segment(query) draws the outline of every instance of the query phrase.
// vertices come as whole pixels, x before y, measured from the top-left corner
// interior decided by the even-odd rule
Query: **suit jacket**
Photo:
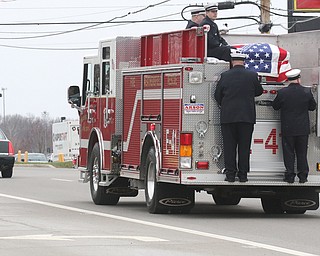
[[[218,82],[214,95],[215,99],[221,107],[221,117],[220,119],[221,123],[235,123],[240,122],[253,123],[253,125],[256,121],[255,96],[262,95],[263,89],[258,79],[257,73],[253,71],[247,70],[241,65],[237,65],[231,69],[221,74],[221,78]]]
[[[273,108],[276,110],[280,110],[281,124],[281,130],[283,136],[291,136],[308,135],[310,132],[310,126],[309,115],[308,111],[313,111],[316,107],[316,103],[310,88],[304,87],[297,83],[290,83],[288,87],[283,88],[278,91],[277,95],[272,104]]]
[[[209,25],[210,27],[210,29],[207,36],[207,40],[208,56],[213,56],[211,52],[212,50],[213,49],[220,46],[221,45],[228,45],[228,44],[220,34],[217,24],[207,16],[202,20],[202,21],[200,25],[201,28],[204,25]]]

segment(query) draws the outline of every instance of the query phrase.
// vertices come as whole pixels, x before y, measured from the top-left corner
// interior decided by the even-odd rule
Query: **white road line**
[[[56,181],[69,182],[73,182],[73,180],[62,179],[56,178],[51,178],[51,180]]]
[[[26,198],[9,195],[0,193],[1,197],[13,199],[27,202],[46,206],[75,212],[92,215],[113,219],[133,223],[149,226],[180,232],[204,237],[222,240],[230,242],[237,243],[247,246],[251,246],[268,250],[273,251],[279,252],[291,255],[302,256],[319,256],[319,255],[298,251],[276,246],[274,246],[257,242],[231,237],[210,233],[173,226],[162,224],[146,221],[125,217],[118,216],[99,212],[61,205],[42,201]]]
[[[167,240],[155,237],[139,236],[55,236],[51,234],[45,234],[43,235],[34,235],[18,236],[4,237],[0,237],[0,240],[36,240],[63,241],[71,241],[75,239],[121,239],[136,240],[146,242],[164,242],[169,240]]]

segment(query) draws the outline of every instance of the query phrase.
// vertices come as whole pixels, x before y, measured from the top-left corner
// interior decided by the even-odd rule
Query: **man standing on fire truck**
[[[307,158],[308,138],[310,131],[309,111],[314,111],[316,108],[316,102],[311,92],[310,88],[304,87],[300,85],[300,76],[301,70],[297,69],[292,69],[285,74],[290,82],[289,86],[279,90],[277,95],[272,104],[273,108],[276,110],[280,110],[282,141],[284,163],[286,170],[284,181],[289,183],[293,183],[295,178],[294,168],[295,156],[296,154],[297,162],[297,167],[299,182],[304,184],[307,180],[309,169]]]
[[[254,125],[256,121],[255,98],[263,93],[263,89],[258,79],[258,76],[256,72],[245,69],[244,62],[247,54],[237,53],[231,53],[231,59],[233,68],[221,74],[221,78],[218,82],[214,96],[216,100],[221,108],[221,113],[220,118],[223,141],[225,169],[226,176],[225,180],[229,182],[234,182],[236,173],[240,182],[244,182],[248,181],[247,177],[247,173],[250,170],[249,163],[251,142]],[[237,152],[238,150],[238,165],[236,160]]]
[[[202,21],[200,24],[201,27],[205,25],[209,25],[210,29],[207,36],[207,56],[209,57],[213,57],[230,62],[231,58],[230,57],[230,47],[223,37],[221,37],[217,24],[213,21],[215,21],[217,17],[218,8],[218,4],[216,3],[212,3],[205,6],[206,16]]]

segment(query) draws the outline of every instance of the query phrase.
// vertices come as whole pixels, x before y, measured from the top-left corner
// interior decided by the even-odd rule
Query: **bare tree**
[[[28,151],[29,152],[39,152],[47,154],[49,149],[50,152],[52,152],[52,124],[58,121],[58,119],[51,119],[47,113],[45,118],[41,117],[37,117],[30,115],[26,117],[17,114],[15,115],[7,115],[5,120],[0,116],[0,127],[12,142],[16,153],[19,149],[22,152]]]

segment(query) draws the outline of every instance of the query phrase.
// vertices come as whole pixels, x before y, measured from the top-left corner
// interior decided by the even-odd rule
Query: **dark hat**
[[[301,71],[300,69],[293,69],[291,70],[287,72],[286,72],[285,76],[286,75],[289,81],[291,80],[295,80],[301,77],[300,75]]]
[[[203,8],[197,8],[199,9],[195,9],[191,11],[191,15],[201,15],[201,14],[205,15],[205,9]]]
[[[237,52],[234,52],[230,54],[232,60],[245,60],[246,58],[246,54]]]
[[[205,11],[218,10],[218,3],[210,3],[204,6],[205,10]]]

